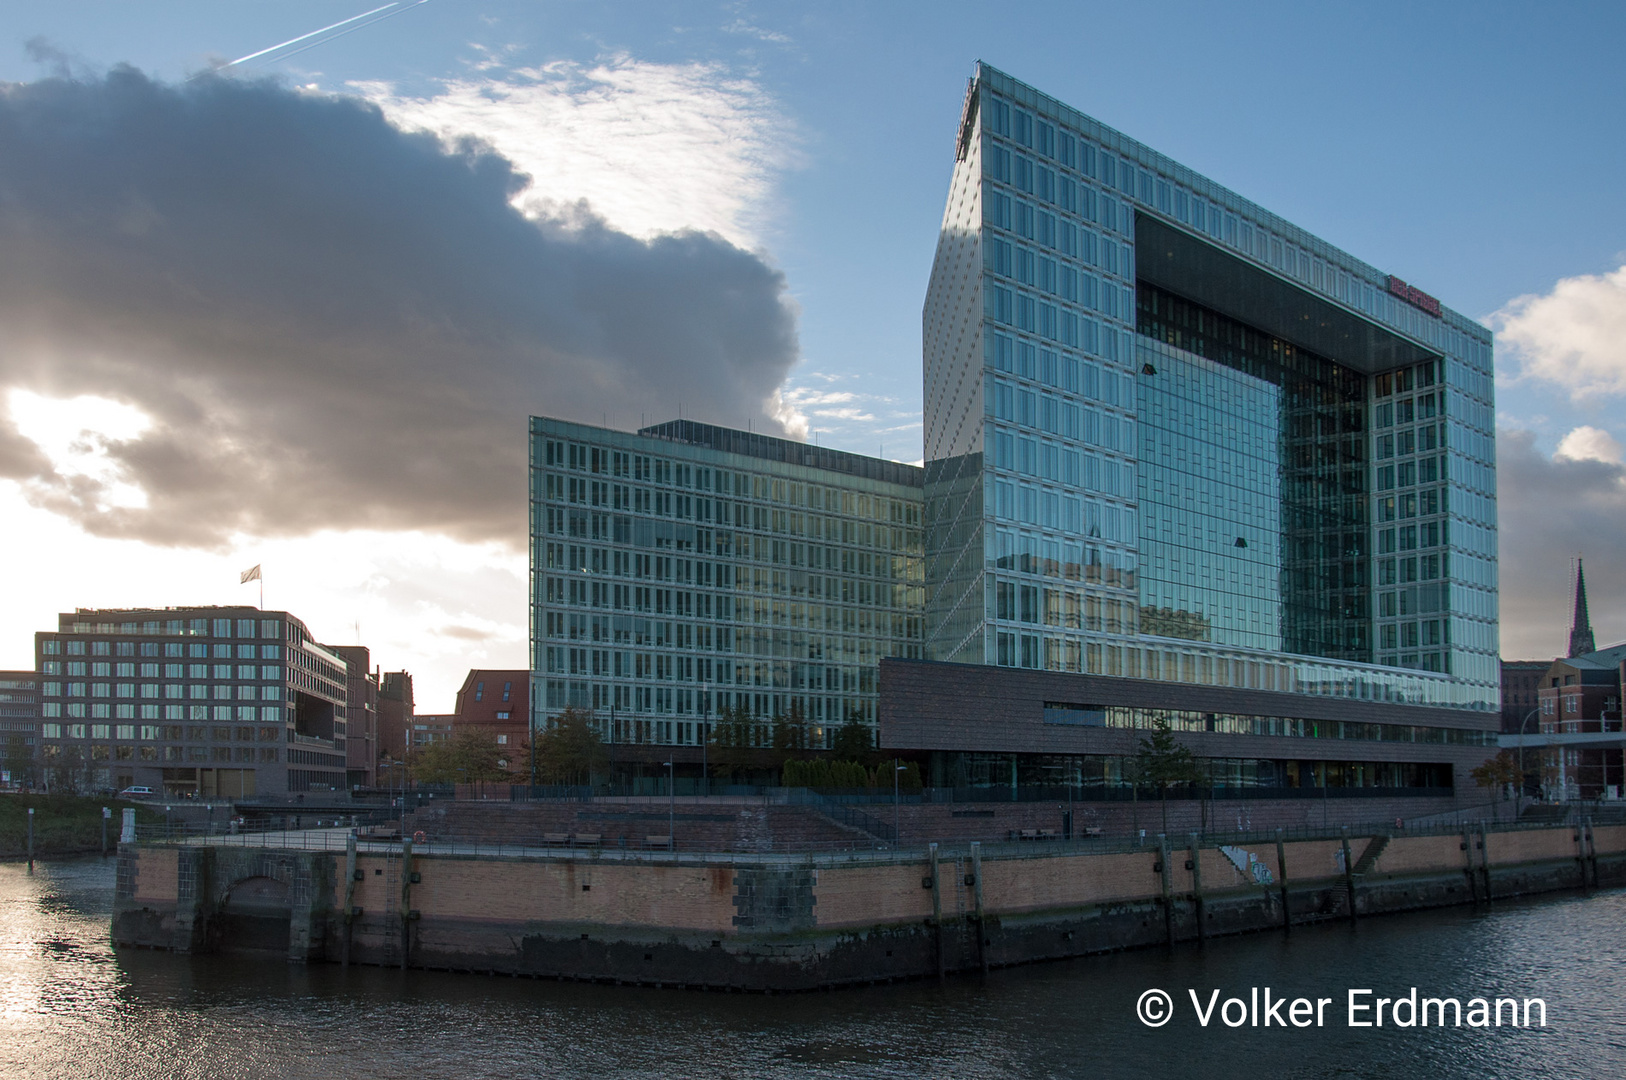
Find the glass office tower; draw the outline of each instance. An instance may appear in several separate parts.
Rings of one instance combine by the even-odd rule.
[[[590,711],[604,736],[614,742],[698,746],[722,705],[741,707],[764,723],[775,717],[801,717],[814,745],[826,745],[836,726],[850,717],[875,723],[878,663],[882,657],[921,658],[923,649],[922,471],[917,467],[689,421],[676,421],[629,433],[534,417],[531,421],[532,713],[543,722],[570,706]]]
[[[979,65],[963,107],[954,172],[924,311],[926,654],[933,659],[1474,709],[1496,709],[1498,690],[1496,522],[1491,332],[1154,151],[985,65]]]

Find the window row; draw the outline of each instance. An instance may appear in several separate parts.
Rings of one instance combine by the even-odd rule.
[[[626,713],[684,715],[711,719],[712,731],[717,730],[722,708],[743,709],[747,717],[797,719],[804,724],[825,725],[827,730],[849,719],[863,723],[875,722],[874,671],[869,671],[863,696],[833,697],[818,694],[762,691],[716,690],[675,686],[629,686],[564,679],[545,679],[543,691],[546,709],[559,710],[569,707],[595,712],[594,723],[606,741],[638,742],[642,741],[671,742],[679,736],[668,727],[665,735],[645,730],[640,734],[631,727],[640,721]],[[612,735],[608,724],[613,709],[618,727]],[[699,725],[690,723],[687,738],[692,740]]]
[[[1379,648],[1388,650],[1438,646],[1449,644],[1447,630],[1449,626],[1449,620],[1427,620],[1419,622],[1387,623],[1379,626]]]
[[[1449,552],[1440,552],[1414,557],[1380,560],[1377,567],[1377,582],[1380,586],[1431,580],[1449,576]]]
[[[1400,527],[1396,529],[1383,529],[1378,531],[1378,554],[1387,554],[1449,544],[1448,520]]]
[[[1086,267],[1120,280],[1119,285],[1133,282],[1131,249],[1126,245],[1099,236],[1089,229],[1081,229],[1074,240],[1059,242],[1054,250],[1063,257],[1059,259],[991,232],[983,237],[984,271],[1077,303],[1087,286],[1081,286],[1082,279],[1094,276],[1069,262],[1067,258],[1075,258]],[[1077,253],[1073,256],[1067,249],[1076,245]]]
[[[644,482],[667,488],[684,488],[743,499],[750,498],[861,518],[907,523],[911,504],[882,495],[757,474],[734,472],[637,455],[586,445],[546,440],[544,458],[546,467],[581,471]]]
[[[1036,439],[995,427],[990,434],[992,449],[992,463],[995,468],[1085,489],[1092,493],[1130,499],[1137,498],[1136,469],[1134,462],[1121,462],[1113,458],[1074,449],[1047,439]]]
[[[1096,363],[1036,345],[1030,341],[991,331],[984,338],[985,361],[988,367],[1070,393],[1080,394],[1106,405],[1132,411],[1136,409],[1136,387],[1131,376]],[[1123,332],[1101,325],[1093,320],[1084,320],[1081,350],[1114,359],[1118,354],[1117,344]],[[1113,344],[1110,350],[1103,345],[1109,339]]]
[[[1421,491],[1405,493],[1398,496],[1383,496],[1378,499],[1377,521],[1384,522],[1443,513],[1447,508],[1444,488],[1428,488]]]
[[[281,726],[269,727],[240,726],[184,727],[180,725],[132,724],[72,724],[46,723],[41,725],[41,737],[48,739],[84,739],[132,741],[156,741],[279,742],[285,739],[285,728]],[[252,725],[258,719],[251,714],[246,720]]]
[[[869,662],[879,655],[906,656],[917,648],[909,643],[922,639],[922,618],[917,615],[896,615],[865,608],[832,609],[778,600],[753,602],[755,621],[725,626],[582,612],[542,612],[542,620],[548,638],[670,648],[691,651],[729,653],[736,655],[791,654],[814,660]]]
[[[195,699],[280,701],[283,697],[283,685],[216,684],[212,685],[194,684],[43,682],[41,691],[42,697],[105,697],[158,699]]]
[[[173,620],[94,624],[77,622],[71,626],[71,634],[102,634],[203,636],[271,639],[280,641],[283,636],[282,620],[228,619],[211,619],[197,618],[189,620]],[[50,639],[48,651],[54,655],[64,640],[67,655],[83,655],[86,651],[86,641],[78,638]],[[126,649],[132,642],[90,641],[90,655],[110,655],[110,648],[118,646],[118,655],[132,655]]]
[[[991,617],[1001,621],[1039,624],[1068,629],[1078,629],[1115,634],[1136,634],[1139,628],[1139,610],[1136,601],[1097,595],[1072,589],[1046,587],[996,579]]]
[[[282,706],[240,706],[126,705],[90,704],[88,712],[85,703],[74,702],[66,703],[48,702],[41,705],[41,715],[48,718],[66,717],[71,718],[105,718],[180,721],[252,724],[283,724],[284,711]]]
[[[183,643],[175,642],[94,641],[89,643],[89,655],[98,656],[192,658],[241,659],[264,659],[281,660],[283,647],[276,645]],[[47,639],[41,642],[41,654],[47,656],[81,656],[87,653],[85,640],[74,640]],[[70,666],[83,661],[69,661]]]
[[[283,669],[279,666],[238,665],[220,664],[212,665],[196,664],[119,663],[45,660],[40,662],[40,674],[47,675],[86,676],[104,678],[115,677],[167,678],[261,680],[281,680]]]
[[[658,550],[688,551],[728,558],[766,560],[774,550],[768,537],[680,523],[601,512],[532,505],[534,533]],[[892,526],[756,508],[740,522],[739,528],[890,552],[920,553],[924,537],[919,526]]]
[[[1137,449],[1134,419],[1092,406],[1082,406],[1048,392],[1031,390],[1002,378],[989,375],[986,391],[986,412],[995,419],[1039,430],[1063,438],[1077,441],[1133,457]]]
[[[997,527],[994,532],[989,561],[994,569],[1061,580],[1128,589],[1137,588],[1138,555],[1132,547],[1122,550],[1098,544],[1084,544],[1074,538],[1060,539],[1019,529]]]
[[[1072,348],[1099,354],[1099,344],[1092,348],[1091,339],[1100,340],[1093,320],[1067,308],[996,283],[986,283],[983,288],[985,316],[991,320]],[[1070,301],[1112,319],[1130,319],[1134,314],[1133,291],[1083,273],[1080,277],[1077,299]]]
[[[1412,423],[1419,420],[1428,420],[1445,413],[1445,395],[1443,391],[1437,395],[1427,394],[1395,401],[1377,404],[1373,411],[1375,428],[1384,428]]]
[[[1390,434],[1378,435],[1375,440],[1375,457],[1380,460],[1417,453],[1425,453],[1447,446],[1446,426],[1430,424]]]

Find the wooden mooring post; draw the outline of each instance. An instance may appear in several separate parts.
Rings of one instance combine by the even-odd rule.
[[[1464,853],[1465,863],[1465,873],[1471,896],[1471,901],[1477,906],[1479,899],[1477,882],[1478,876],[1475,864],[1473,834],[1471,829],[1465,828],[1462,833],[1461,847]]]
[[[1158,834],[1158,845],[1159,857],[1158,866],[1161,876],[1161,892],[1164,914],[1166,941],[1167,948],[1173,949],[1175,940],[1170,860],[1170,848],[1166,834]]]
[[[413,872],[413,860],[412,839],[403,838],[402,843],[401,894],[400,896],[401,942],[400,966],[403,971],[407,969],[410,950],[412,913],[411,904],[411,891]]]
[[[946,977],[945,960],[945,947],[943,926],[939,847],[937,842],[930,842],[928,849],[930,872],[929,882],[932,894],[933,921],[935,937],[937,978],[941,981]]]
[[[1284,830],[1279,826],[1276,830],[1276,838],[1277,866],[1279,878],[1279,894],[1282,907],[1283,930],[1287,933],[1291,932],[1291,918],[1289,904],[1289,897],[1288,876],[1285,858]]]
[[[1589,817],[1584,823],[1586,851],[1586,860],[1590,864],[1592,875],[1592,880],[1594,887],[1599,887],[1600,883],[1598,873],[1598,869],[1595,832],[1594,825]]]
[[[1347,825],[1341,829],[1341,839],[1343,862],[1343,868],[1350,922],[1352,926],[1357,922],[1356,899],[1356,890],[1351,859],[1350,838],[1350,829]]]
[[[989,968],[987,953],[988,931],[985,919],[983,889],[981,845],[979,841],[971,841],[970,848],[974,897],[974,908],[977,938],[977,953],[980,971],[983,976],[987,975]]]
[[[1200,949],[1206,945],[1206,931],[1204,923],[1205,906],[1201,874],[1201,847],[1199,834],[1193,831],[1189,836],[1190,871],[1192,876],[1192,895],[1197,925],[1197,936]]]
[[[353,833],[347,838],[346,851],[343,922],[344,932],[342,947],[342,966],[347,968],[350,964],[354,920],[356,913],[354,898],[357,873],[357,838]]]

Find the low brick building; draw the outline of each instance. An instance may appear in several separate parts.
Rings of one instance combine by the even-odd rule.
[[[494,736],[500,746],[514,754],[510,759],[510,770],[516,770],[523,764],[517,753],[529,744],[530,672],[522,670],[472,669],[458,692],[453,722],[456,728],[485,730]]]
[[[881,663],[880,746],[920,762],[927,786],[964,791],[971,798],[1003,791],[1012,799],[1033,798],[1038,791],[1071,789],[1077,799],[1128,797],[1138,743],[1160,719],[1201,760],[1211,792],[1253,799],[1286,798],[1454,800],[1482,798],[1468,772],[1498,751],[1496,713],[1314,695],[967,665],[887,659]]]

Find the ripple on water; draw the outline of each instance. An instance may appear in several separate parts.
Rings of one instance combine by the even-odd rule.
[[[0,1074],[27,1078],[402,1077],[662,1077],[698,1075],[748,1078],[815,1077],[1204,1077],[1551,1077],[1626,1075],[1624,893],[1564,894],[1529,902],[1367,920],[1354,930],[1342,925],[1215,940],[1205,950],[1143,951],[995,972],[984,985],[970,979],[788,996],[706,994],[417,972],[111,950],[108,935],[113,863],[95,858],[43,864],[32,878],[18,864],[0,864]],[[1398,996],[1415,984],[1423,994],[1542,996],[1548,1003],[1546,1030],[1349,1030],[1341,1023],[1311,1030],[1201,1028],[1189,1016],[1188,988],[1244,997],[1254,985],[1292,996],[1338,998],[1352,985]],[[1147,1029],[1133,1019],[1135,998],[1154,985],[1176,996],[1177,1017],[1164,1029]]]

